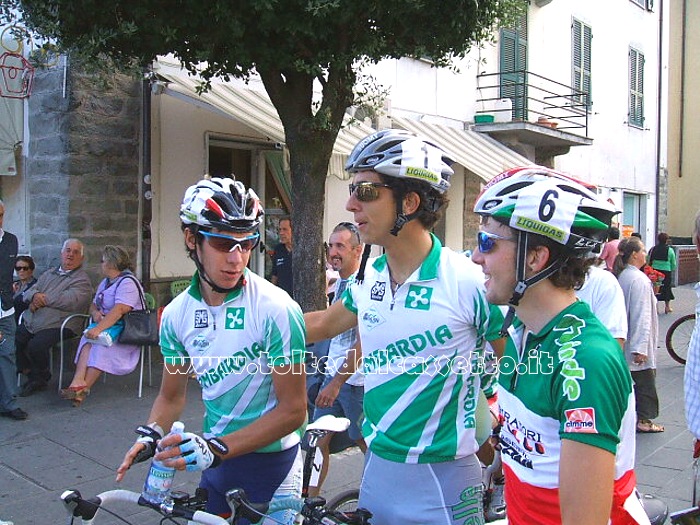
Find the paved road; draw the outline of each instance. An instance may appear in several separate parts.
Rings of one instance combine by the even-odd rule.
[[[99,383],[83,406],[77,410],[59,398],[55,389],[39,393],[22,400],[21,406],[30,413],[30,419],[24,422],[0,421],[0,519],[13,520],[16,525],[52,525],[68,522],[58,497],[65,488],[78,488],[85,496],[118,487],[114,480],[114,470],[134,438],[133,429],[136,424],[144,422],[157,391],[156,387],[145,387],[143,399],[136,398],[138,374],[125,377],[108,376],[106,383]],[[659,434],[637,435],[637,473],[641,492],[653,493],[665,500],[673,511],[690,506],[690,482],[692,474],[692,437],[686,429],[683,411],[682,367],[670,359],[661,344],[659,351],[658,385],[662,406],[658,422],[666,426],[666,432]],[[335,456],[326,488],[326,496],[357,485],[362,467],[362,455],[355,450]],[[660,316],[660,331],[663,335],[671,322],[679,316],[693,311],[695,295],[690,285],[677,288],[673,314]],[[187,407],[183,419],[187,428],[198,429],[201,422],[202,407],[196,382],[190,381]],[[146,525],[159,523],[155,513],[139,509],[120,509],[121,515],[136,523]],[[122,487],[139,491],[146,474],[146,464],[133,467]],[[177,473],[176,488],[192,492],[199,476],[194,473]],[[121,523],[110,518],[100,523]],[[158,384],[160,376],[156,372],[153,383]]]

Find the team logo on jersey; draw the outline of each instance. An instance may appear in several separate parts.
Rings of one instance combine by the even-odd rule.
[[[409,309],[426,310],[430,310],[430,299],[433,292],[432,288],[411,284],[409,289],[405,303],[405,308]]]
[[[384,323],[385,319],[381,315],[373,306],[363,313],[361,317],[361,320],[364,326],[369,330],[371,330],[376,327]]]
[[[586,408],[572,409],[565,411],[566,421],[564,427],[564,432],[571,433],[598,433],[596,428],[595,419],[595,409],[591,407]]]
[[[376,281],[374,285],[372,286],[371,290],[371,294],[370,299],[376,301],[382,301],[384,297],[386,289],[386,282]]]
[[[226,316],[225,329],[230,330],[240,330],[244,329],[244,324],[245,308],[241,307],[238,308],[234,307],[228,307],[226,310]]]
[[[195,310],[194,317],[194,328],[204,328],[208,327],[208,310],[204,309]]]

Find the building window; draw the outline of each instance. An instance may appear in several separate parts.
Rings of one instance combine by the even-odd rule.
[[[631,126],[643,127],[644,123],[644,55],[639,51],[633,48],[629,49],[629,88],[630,92],[629,103],[629,114],[628,121]]]
[[[573,18],[572,25],[572,86],[578,92],[582,92],[583,94],[578,93],[574,95],[574,100],[577,105],[581,105],[586,108],[590,108],[592,103],[591,66],[591,54],[592,32],[591,27]]]
[[[513,119],[525,120],[527,115],[528,88],[527,83],[527,11],[517,20],[513,28],[501,28],[500,33],[500,99],[509,98],[512,102],[512,115]]]
[[[653,11],[654,4],[654,0],[631,0],[632,2],[636,4],[640,7],[645,9],[649,11]]]

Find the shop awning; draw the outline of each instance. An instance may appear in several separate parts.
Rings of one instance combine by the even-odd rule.
[[[188,76],[187,72],[173,68],[168,66],[158,69],[158,75],[168,82],[164,92],[195,104],[200,105],[234,119],[257,131],[270,142],[284,144],[285,136],[283,127],[275,108],[264,91],[246,89],[229,83],[212,82],[210,90],[200,94],[196,91],[200,83],[199,79]],[[342,127],[333,148],[333,154],[348,156],[357,142],[375,130],[359,121]]]
[[[492,138],[476,131],[464,130],[444,125],[429,123],[403,117],[391,117],[395,126],[422,136],[438,145],[452,156],[453,160],[487,182],[500,173],[510,168],[517,166],[532,165],[533,162]]]

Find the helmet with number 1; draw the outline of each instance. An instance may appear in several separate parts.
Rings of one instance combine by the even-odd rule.
[[[243,183],[229,178],[216,178],[204,179],[187,189],[180,210],[180,218],[184,224],[235,232],[249,232],[257,229],[261,222],[264,212],[257,194],[251,189],[246,189]]]
[[[353,173],[366,170],[372,170],[384,175],[392,177],[412,179],[425,182],[440,193],[445,193],[450,185],[450,179],[454,172],[450,166],[453,162],[441,148],[408,132],[394,129],[387,129],[371,134],[359,142],[352,151],[345,166],[346,171]]]
[[[545,167],[531,166],[510,169],[491,180],[478,196],[474,209],[477,214],[492,217],[516,230],[532,234],[537,234],[563,245],[572,252],[583,255],[600,247],[605,240],[612,218],[618,211],[610,204],[600,199],[592,186]]]

